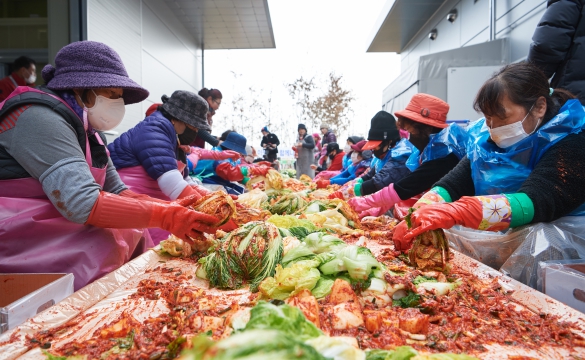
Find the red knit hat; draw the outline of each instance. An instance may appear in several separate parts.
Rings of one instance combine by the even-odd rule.
[[[363,140],[362,140],[357,143],[350,146],[352,150],[356,151],[357,152],[362,152],[363,148],[366,144],[369,141]]]
[[[422,93],[418,93],[413,96],[404,110],[395,112],[395,115],[402,117],[421,123],[439,128],[445,128],[449,126],[446,122],[448,112],[450,107],[446,102],[432,95]]]

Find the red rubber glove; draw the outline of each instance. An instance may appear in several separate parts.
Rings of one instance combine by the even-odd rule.
[[[238,226],[234,221],[233,219],[228,219],[230,220],[223,225],[219,227],[219,229],[226,232],[230,232],[238,228]]]
[[[190,185],[187,185],[184,189],[179,195],[177,199],[181,199],[187,197],[192,196],[198,199],[202,197],[200,193]]]
[[[270,162],[266,161],[262,161],[255,163],[255,165],[262,166],[272,167],[272,164]]]
[[[177,199],[182,199],[193,195],[194,201],[198,200],[202,197],[207,195],[211,192],[203,187],[196,185],[189,185],[185,187],[185,188],[178,197]]]
[[[236,181],[241,182],[244,178],[242,171],[238,166],[232,166],[229,162],[225,162],[217,165],[215,169],[216,174],[223,179],[230,181]]]
[[[394,228],[393,239],[395,250],[405,252],[409,250],[412,245],[412,240],[407,240],[404,238],[406,234],[409,230],[406,221],[402,221]]]
[[[344,200],[344,197],[342,192],[340,191],[336,191],[328,195],[328,199],[339,199]]]
[[[199,238],[202,232],[214,234],[216,229],[210,225],[216,223],[220,220],[211,215],[187,209],[179,202],[175,202],[164,204],[147,201],[141,201],[112,194],[101,191],[85,224],[105,228],[160,228],[167,231],[184,240],[189,241],[193,238]]]
[[[327,180],[323,179],[321,180],[317,180],[316,183],[318,189],[328,188],[326,187],[330,185],[330,180]]]
[[[266,176],[267,172],[272,169],[272,167],[264,166],[250,166],[248,170],[248,174],[250,177],[255,176]]]
[[[211,191],[202,186],[198,185],[191,185],[195,191],[199,193],[202,197],[207,195],[211,193]]]
[[[154,198],[144,194],[139,194],[134,192],[129,189],[125,189],[117,195],[124,197],[131,198],[138,200],[148,201],[162,203],[166,203],[169,202],[161,199]]]
[[[459,225],[475,229],[478,229],[480,224],[483,219],[483,207],[479,200],[473,197],[462,197],[461,199],[452,203],[448,203],[432,204],[421,207],[411,214],[411,222],[412,228],[408,230],[404,221],[395,228],[393,239],[397,250],[403,250],[410,248],[412,240],[417,236],[430,230],[443,229],[449,229],[455,225]]]

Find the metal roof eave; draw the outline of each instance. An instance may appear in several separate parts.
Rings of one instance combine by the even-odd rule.
[[[446,0],[387,0],[376,22],[371,34],[367,52],[393,52],[400,53],[421,28],[432,16]]]
[[[207,50],[230,49],[274,49],[276,46],[272,23],[268,4],[268,0],[164,0],[173,13],[198,43]]]

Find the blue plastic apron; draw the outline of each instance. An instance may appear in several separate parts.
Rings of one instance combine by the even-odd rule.
[[[485,123],[485,119],[481,119],[470,125],[468,132],[470,139],[468,144],[467,155],[471,163],[471,169],[476,195],[488,195],[517,192],[545,153],[555,144],[569,135],[580,133],[585,127],[585,112],[579,101],[574,99],[567,101],[556,116],[531,135],[508,148],[502,149],[489,140],[489,132]],[[574,211],[569,215],[585,215],[585,204]]]
[[[406,163],[407,168],[412,172],[416,170],[422,163],[433,160],[443,158],[453,153],[460,159],[466,154],[466,144],[468,140],[468,135],[466,131],[457,124],[452,124],[437,134],[431,134],[429,142],[421,154],[419,150],[413,146],[413,151]]]

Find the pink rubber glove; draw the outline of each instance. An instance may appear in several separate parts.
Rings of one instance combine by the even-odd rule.
[[[314,182],[318,180],[328,180],[337,175],[341,172],[339,171],[323,171],[318,174],[317,174],[313,180]]]
[[[356,211],[360,213],[360,217],[367,216],[380,216],[371,214],[383,214],[393,207],[396,203],[402,201],[394,189],[394,185],[390,183],[390,185],[373,194],[361,197],[355,197],[348,200],[349,205]],[[367,210],[373,210],[373,208],[378,208],[378,211],[371,212]]]
[[[375,208],[371,208],[359,213],[359,218],[362,219],[367,216],[372,216],[377,217],[383,215],[388,210],[384,211],[383,210],[383,209],[379,207],[373,207]]]
[[[242,156],[237,152],[230,150],[217,151],[198,148],[191,148],[193,149],[192,153],[198,154],[199,159],[214,160],[221,160],[230,159],[237,160]]]

